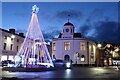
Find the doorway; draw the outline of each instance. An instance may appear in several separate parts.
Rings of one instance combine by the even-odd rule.
[[[65,55],[64,58],[65,61],[70,61],[70,56],[69,55]]]

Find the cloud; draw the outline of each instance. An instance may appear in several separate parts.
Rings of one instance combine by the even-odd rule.
[[[119,38],[120,40],[120,35],[118,30],[120,30],[120,23],[113,21],[98,21],[97,23],[93,23],[95,24],[91,26],[90,24],[84,25],[80,27],[79,26],[79,31],[77,32],[81,32],[85,37],[88,37],[94,40],[102,42],[104,41],[112,43],[119,43],[120,45],[120,41]],[[89,36],[87,35],[90,34]]]
[[[51,32],[43,32],[43,37],[44,35],[45,40],[53,40],[51,39],[55,38],[55,36],[58,36],[60,32],[61,31],[56,30],[55,32],[55,30]]]
[[[79,28],[78,32],[82,32],[82,34],[86,35],[90,32],[88,31],[91,30],[91,26],[86,24],[80,27]]]
[[[83,17],[83,16],[82,12],[74,10],[62,10],[64,11],[59,11],[55,13],[52,14],[50,13],[43,14],[45,15],[43,16],[45,20],[49,21],[47,22],[51,22],[54,23],[52,22],[56,23],[63,22],[68,19],[68,15],[71,15],[69,16],[70,22],[72,20],[77,21],[82,19]]]
[[[44,30],[48,30],[46,31],[42,31],[43,35],[46,41],[47,40],[52,40],[52,39],[56,37],[54,36],[58,36],[61,31],[56,28],[58,27],[52,26],[48,26],[48,28]],[[52,30],[51,31],[51,29],[52,29]]]
[[[96,20],[99,20],[103,18],[104,16],[104,9],[102,8],[96,8],[87,16],[86,21],[89,22]]]
[[[68,18],[68,15],[70,15],[70,18],[77,20],[80,20],[83,16],[82,12],[74,10],[67,10],[63,11],[57,12],[55,16],[59,19],[63,19],[61,20]]]
[[[96,29],[97,34],[96,39],[98,39],[100,41],[107,41],[113,43],[120,43],[119,39],[120,37],[119,31],[117,30],[120,30],[120,24],[118,22],[108,21],[109,22],[105,21],[107,22],[103,21],[105,22],[98,22],[100,23],[97,23],[101,25],[96,25],[95,29]]]

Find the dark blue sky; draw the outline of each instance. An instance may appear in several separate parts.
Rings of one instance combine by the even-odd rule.
[[[2,7],[2,20],[3,24],[2,28],[7,29],[11,28],[15,28],[17,31],[18,32],[26,32],[27,29],[31,18],[32,12],[31,7],[35,4],[40,8],[38,13],[38,17],[41,29],[42,29],[45,39],[51,39],[54,37],[58,36],[59,32],[61,32],[64,24],[65,23],[67,22],[67,15],[70,14],[70,22],[74,24],[76,33],[77,32],[81,32],[83,35],[83,36],[100,41],[116,42],[118,39],[119,35],[117,35],[118,28],[117,23],[118,25],[118,3],[112,2],[102,2],[104,3],[96,2],[73,2],[75,3],[71,2],[39,2],[35,3],[31,2],[7,2],[3,2]],[[108,34],[110,30],[111,34]],[[111,38],[113,35],[114,39]],[[116,30],[113,30],[114,29]]]

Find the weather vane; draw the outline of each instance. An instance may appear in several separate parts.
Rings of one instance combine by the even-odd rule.
[[[70,14],[68,14],[68,21],[69,23]]]
[[[32,12],[34,13],[38,13],[39,9],[35,4],[33,7],[32,5]]]

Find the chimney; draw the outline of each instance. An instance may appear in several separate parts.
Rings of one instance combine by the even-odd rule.
[[[9,32],[15,34],[15,29],[9,29]]]
[[[24,33],[19,33],[19,36],[24,37]]]

